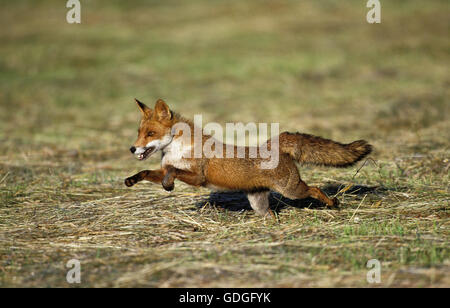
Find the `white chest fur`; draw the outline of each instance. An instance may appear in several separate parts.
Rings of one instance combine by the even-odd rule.
[[[180,138],[174,138],[172,142],[163,150],[163,155],[161,165],[163,167],[170,165],[178,169],[185,170],[189,170],[191,166],[190,160],[185,158],[190,156],[191,149],[191,145],[185,145]]]

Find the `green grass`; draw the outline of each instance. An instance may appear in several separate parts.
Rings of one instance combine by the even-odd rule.
[[[82,1],[82,22],[79,26],[65,23],[66,5],[58,1],[2,1],[0,15],[0,259],[0,287],[70,286],[66,281],[66,262],[73,258],[81,260],[82,286],[234,287],[373,286],[366,282],[367,260],[378,259],[382,266],[382,286],[449,287],[449,215],[450,77],[448,73],[450,42],[447,1],[408,1],[382,2],[382,24],[372,25],[365,22],[366,8],[362,1],[276,1]],[[332,195],[352,183],[352,188],[337,194],[343,205],[340,211],[327,210],[308,200],[293,203],[273,194],[270,204],[278,210],[279,222],[262,219],[249,210],[243,195],[214,194],[176,182],[175,192],[167,193],[160,186],[146,183],[126,189],[122,179],[142,169],[159,167],[157,156],[141,164],[127,152],[135,137],[140,114],[133,102],[134,96],[149,104],[162,97],[178,112],[188,117],[201,113],[205,122],[280,122],[280,129],[311,133],[345,142],[366,138],[376,149],[364,166],[345,169],[299,167],[306,183],[320,186]]]

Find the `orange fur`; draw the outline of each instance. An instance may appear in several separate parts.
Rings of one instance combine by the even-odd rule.
[[[299,199],[311,197],[319,200],[328,206],[337,206],[338,202],[336,198],[332,200],[318,188],[309,186],[301,180],[296,164],[297,162],[339,167],[349,166],[360,160],[371,152],[372,148],[366,141],[360,140],[347,144],[343,144],[323,138],[305,134],[285,132],[279,135],[279,163],[274,169],[262,169],[258,167],[264,158],[248,158],[249,147],[245,148],[245,158],[218,158],[185,158],[180,155],[183,151],[190,152],[193,157],[193,136],[185,144],[183,148],[179,147],[181,135],[171,135],[172,127],[177,123],[186,123],[193,129],[193,123],[171,111],[165,102],[161,100],[157,101],[153,110],[136,100],[142,113],[142,118],[139,129],[138,138],[131,150],[143,152],[139,158],[143,159],[159,150],[163,152],[160,170],[144,170],[124,181],[127,186],[131,186],[142,180],[146,180],[156,183],[161,183],[166,190],[173,190],[175,178],[193,186],[213,187],[219,189],[245,191],[249,196],[250,205],[260,214],[265,215],[271,213],[268,207],[268,191],[275,191],[290,199]],[[203,135],[202,144],[211,136]],[[236,145],[233,151],[238,152]],[[224,154],[226,144],[221,144],[224,148]]]

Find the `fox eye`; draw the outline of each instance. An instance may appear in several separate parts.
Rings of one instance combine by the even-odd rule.
[[[151,137],[151,135],[152,137],[155,133],[151,131],[149,132],[148,132],[147,136]]]

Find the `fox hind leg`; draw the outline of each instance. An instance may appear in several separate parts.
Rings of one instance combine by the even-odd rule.
[[[290,199],[303,199],[309,197],[316,199],[323,203],[329,207],[337,207],[339,203],[337,198],[330,199],[323,191],[316,187],[312,187],[307,185],[306,183],[302,181],[298,172],[297,168],[292,168],[289,173],[289,178],[287,179],[287,183],[285,182],[286,178],[282,180],[277,182],[274,186],[274,190],[278,192],[284,196]]]
[[[329,207],[337,207],[339,202],[338,202],[337,198],[330,199],[323,191],[316,187],[312,187],[303,182],[304,181],[299,180],[298,184],[296,186],[289,189],[285,189],[282,194],[286,197],[292,199],[303,199],[309,197],[316,199],[323,203]]]
[[[320,201],[325,204],[329,207],[337,207],[339,204],[339,202],[337,198],[330,199],[323,191],[316,187],[309,187],[308,185],[308,191],[309,197],[311,197]]]

